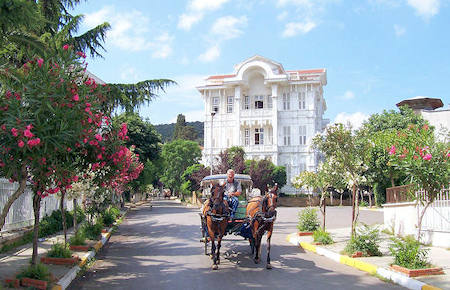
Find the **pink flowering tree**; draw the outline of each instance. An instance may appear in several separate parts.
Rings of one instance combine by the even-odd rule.
[[[84,54],[73,51],[71,46],[65,45],[56,52],[41,58],[32,59],[19,68],[7,70],[1,75],[0,100],[0,127],[1,133],[0,164],[0,174],[19,183],[19,188],[8,200],[3,209],[0,218],[0,229],[3,225],[11,204],[24,192],[25,187],[29,186],[34,192],[33,205],[35,217],[32,264],[36,264],[37,252],[37,240],[39,224],[39,212],[41,199],[49,194],[63,192],[78,180],[77,172],[82,172],[87,168],[104,167],[108,162],[114,165],[113,156],[127,136],[114,137],[124,133],[116,131],[103,112],[107,88],[97,84],[85,74]],[[115,174],[114,167],[106,174],[105,178]]]
[[[419,241],[423,217],[429,205],[433,203],[441,190],[448,187],[450,179],[450,148],[448,144],[435,142],[433,133],[429,129],[427,124],[422,127],[418,127],[411,125],[407,129],[398,131],[396,141],[387,149],[390,156],[390,165],[406,174],[410,179],[411,183],[416,185],[414,189],[424,189],[424,195],[414,196],[424,206],[419,216],[417,238]]]

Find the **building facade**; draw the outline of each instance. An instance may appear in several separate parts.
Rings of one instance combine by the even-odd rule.
[[[283,187],[282,192],[289,193],[296,193],[291,184],[292,178],[305,170],[314,171],[317,165],[318,155],[316,151],[311,149],[310,139],[322,131],[330,121],[322,118],[326,109],[326,103],[323,96],[323,88],[327,83],[326,69],[298,70],[286,71],[282,65],[259,55],[256,55],[234,66],[236,74],[211,76],[205,80],[204,86],[197,87],[205,103],[204,141],[203,160],[205,165],[213,164],[220,152],[233,146],[240,146],[244,148],[247,159],[258,159],[269,158],[274,164],[285,166],[287,174],[287,185]]]

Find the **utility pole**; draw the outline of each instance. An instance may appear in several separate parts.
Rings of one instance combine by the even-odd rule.
[[[216,113],[214,110],[211,114],[211,147],[210,164],[210,175],[212,175],[213,159],[213,119]]]

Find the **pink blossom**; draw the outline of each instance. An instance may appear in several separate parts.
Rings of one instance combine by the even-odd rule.
[[[37,63],[39,67],[43,67],[42,66],[44,62],[45,61],[41,58],[37,60]]]
[[[448,153],[447,153],[446,157],[450,157],[450,152]]]
[[[394,155],[396,153],[396,149],[394,145],[392,145],[389,152],[390,155]]]
[[[80,95],[76,94],[73,96],[73,100],[75,101],[79,101],[79,96]]]
[[[28,138],[31,138],[35,135],[28,129],[27,128],[24,132],[24,136]]]
[[[63,47],[64,50],[68,50],[69,49],[69,45],[67,44],[66,43]]]
[[[98,141],[102,141],[103,139],[101,135],[100,134],[96,134],[95,137]]]
[[[27,143],[27,145],[31,147],[39,145],[41,141],[40,138],[35,138],[37,139],[30,139]]]
[[[17,137],[18,135],[18,130],[16,128],[12,128],[11,131],[14,137]]]
[[[88,108],[87,106],[85,109],[85,112],[89,112],[90,110],[89,106]]]
[[[423,155],[423,160],[428,160],[426,161],[431,160],[432,156],[429,152],[428,155],[427,153],[424,157]]]
[[[24,147],[25,144],[21,139],[18,143],[18,145],[20,148]]]
[[[31,124],[30,124],[26,126],[27,131],[28,130],[32,130],[33,129],[33,125]]]

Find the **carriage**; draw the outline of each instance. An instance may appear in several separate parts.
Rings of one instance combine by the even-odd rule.
[[[225,234],[226,235],[234,234],[242,236],[246,240],[251,238],[251,231],[247,225],[245,216],[247,204],[250,199],[260,194],[258,189],[252,189],[253,182],[249,175],[241,174],[235,174],[234,179],[241,183],[242,191],[239,200],[239,204],[234,217],[229,219]],[[218,174],[214,175],[206,176],[202,181],[201,185],[203,190],[202,193],[202,200],[208,199],[210,194],[210,186],[224,180],[226,180],[227,176],[226,174]],[[201,220],[201,230],[202,238],[200,241],[204,243],[205,255],[209,254],[207,249],[210,239],[208,235],[206,221],[206,217],[201,213],[199,213]]]

